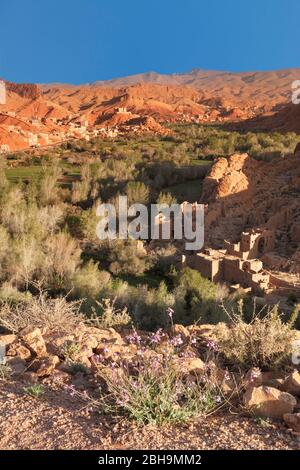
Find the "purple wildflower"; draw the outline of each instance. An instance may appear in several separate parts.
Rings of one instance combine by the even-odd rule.
[[[261,372],[259,368],[253,368],[252,370],[251,368],[250,374],[250,378],[249,376],[250,382],[253,382],[260,376]]]
[[[177,335],[172,338],[170,342],[171,342],[171,343],[174,347],[178,347],[182,345],[183,343],[182,337],[179,335]]]
[[[156,332],[151,334],[150,339],[150,343],[153,344],[159,344],[162,340],[164,336],[162,329],[161,328],[156,331]]]
[[[230,375],[228,371],[226,370],[224,374],[224,379],[225,381],[229,381],[230,379]]]
[[[140,344],[141,342],[141,338],[135,330],[134,330],[132,334],[127,336],[126,337],[127,341],[131,344]]]
[[[217,350],[217,345],[215,341],[209,340],[206,344],[207,348],[213,351]]]
[[[173,319],[174,311],[171,307],[168,307],[166,311],[166,312],[170,319]]]

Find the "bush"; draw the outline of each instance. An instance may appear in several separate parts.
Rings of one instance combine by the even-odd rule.
[[[168,292],[168,288],[164,282],[161,282],[158,289],[148,289],[145,285],[136,290],[136,293],[131,300],[134,304],[133,311],[134,318],[140,328],[147,330],[154,330],[161,327],[165,327],[169,326],[169,320],[166,314],[167,307],[174,306],[175,298],[173,294]]]
[[[258,367],[264,370],[269,370],[276,369],[280,366],[290,363],[293,350],[293,341],[295,338],[295,332],[292,328],[297,315],[288,323],[283,322],[277,306],[270,308],[266,311],[256,312],[254,307],[251,323],[245,323],[244,318],[243,304],[240,300],[238,313],[230,312],[224,306],[224,310],[232,322],[231,328],[217,328],[216,331],[218,349],[231,364],[247,369],[254,367]]]
[[[70,236],[67,232],[60,232],[47,238],[44,245],[45,255],[45,259],[41,271],[42,276],[44,276],[47,285],[53,289],[64,289],[66,290],[70,288],[71,279],[81,262],[81,250],[77,241]]]
[[[109,255],[109,260],[110,262],[109,269],[113,274],[118,275],[123,274],[136,275],[140,275],[144,273],[149,267],[149,258],[148,260],[144,251],[142,250],[138,250],[137,241],[129,239],[124,241],[121,240],[115,241],[111,247]]]
[[[8,365],[4,364],[0,364],[0,380],[10,379],[8,378],[10,378],[12,374],[12,370]]]
[[[130,316],[126,307],[119,309],[115,307],[115,300],[107,299],[103,299],[102,302],[97,302],[100,312],[94,310],[94,313],[88,321],[89,324],[98,328],[117,328],[129,326],[131,324],[132,320]]]
[[[99,293],[110,281],[110,275],[107,271],[103,271],[99,270],[99,265],[91,260],[75,272],[73,276],[71,281],[73,288],[72,294],[78,298],[95,298]]]
[[[14,304],[7,301],[0,303],[0,326],[11,332],[15,333],[28,326],[33,326],[47,329],[51,331],[66,333],[73,333],[79,322],[85,319],[80,313],[80,302],[67,302],[66,297],[52,298],[47,297],[46,293],[40,290],[38,295],[31,298],[26,302],[21,302]]]
[[[176,312],[176,322],[180,322],[186,324],[190,324],[195,322],[206,323],[217,323],[224,320],[224,315],[222,311],[219,307],[218,300],[220,293],[220,289],[211,281],[205,278],[197,271],[190,268],[185,268],[179,272],[175,278],[175,282]]]
[[[130,205],[135,203],[146,204],[148,203],[149,199],[149,189],[144,183],[140,182],[129,182],[126,187],[126,191],[125,191],[128,198],[128,204]]]

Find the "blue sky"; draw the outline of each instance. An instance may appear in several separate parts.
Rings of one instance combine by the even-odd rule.
[[[0,77],[19,82],[60,82],[81,83],[123,76],[148,71],[156,71],[162,73],[184,72],[196,68],[237,71],[246,70],[263,70],[293,67],[300,67],[299,51],[300,47],[299,32],[300,0],[101,0],[0,0]]]

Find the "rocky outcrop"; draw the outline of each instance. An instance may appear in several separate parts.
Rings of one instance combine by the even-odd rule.
[[[42,93],[42,92],[38,85],[34,84],[19,84],[7,81],[5,81],[7,91],[10,91],[15,93],[24,98],[34,99],[39,97]]]

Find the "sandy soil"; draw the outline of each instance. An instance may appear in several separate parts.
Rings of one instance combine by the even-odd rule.
[[[43,396],[38,398],[33,398],[24,392],[22,383],[0,381],[0,449],[99,449],[164,449],[168,450],[201,449],[300,449],[299,436],[294,435],[282,425],[278,424],[263,426],[251,418],[243,417],[228,413],[213,416],[190,425],[173,428],[158,429],[147,427],[139,429],[131,423],[124,421],[115,422],[108,418],[86,408],[86,403],[77,397],[72,397],[65,391],[51,388],[47,388]]]

